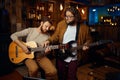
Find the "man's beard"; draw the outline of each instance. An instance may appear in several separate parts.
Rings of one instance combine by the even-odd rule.
[[[75,21],[72,21],[66,24],[70,25],[74,25],[75,23]]]
[[[43,25],[40,29],[42,33],[45,33],[42,27],[43,27]]]

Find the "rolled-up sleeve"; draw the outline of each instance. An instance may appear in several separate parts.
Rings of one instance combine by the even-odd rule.
[[[12,34],[11,34],[10,38],[14,41],[19,39],[21,37],[27,36],[30,31],[30,28],[26,28],[28,29],[25,29],[21,31],[16,32]]]

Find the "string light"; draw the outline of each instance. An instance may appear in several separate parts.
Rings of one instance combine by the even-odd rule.
[[[63,9],[63,5],[61,3],[60,5],[60,11],[64,10]]]

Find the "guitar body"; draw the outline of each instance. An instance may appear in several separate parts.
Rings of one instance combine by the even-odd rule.
[[[62,60],[66,59],[68,57],[75,57],[75,53],[74,55],[73,52],[77,53],[76,49],[77,50],[81,50],[84,45],[77,45],[76,41],[72,41],[68,42],[66,45],[65,43],[66,46],[57,50],[56,51],[56,57]],[[90,47],[102,45],[104,45],[108,43],[112,43],[114,41],[108,40],[101,40],[96,42],[95,42],[88,45],[86,46]]]
[[[9,46],[9,58],[11,62],[16,64],[21,62],[27,58],[32,58],[30,59],[34,58],[34,52],[29,53],[31,54],[26,54],[15,42],[11,42],[11,44]],[[37,46],[37,44],[33,41],[32,41],[25,43],[23,41],[24,44],[32,48],[38,47]]]
[[[74,47],[77,47],[77,45],[76,41],[71,41],[66,44],[64,45],[66,45],[65,48],[60,48],[62,49],[55,50],[56,54],[56,57],[62,60],[66,59],[68,57],[74,57],[76,56],[71,53],[76,50],[73,50]],[[73,46],[74,45],[76,46]]]

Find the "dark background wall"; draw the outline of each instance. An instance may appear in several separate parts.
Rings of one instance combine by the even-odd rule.
[[[14,67],[13,69],[13,65],[10,61],[8,55],[8,51],[9,45],[11,41],[10,36],[11,32],[10,31],[11,26],[9,18],[9,14],[8,11],[3,8],[0,8],[0,76],[2,76],[11,72],[12,70],[13,72]]]

